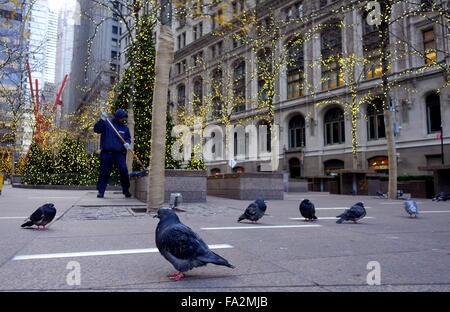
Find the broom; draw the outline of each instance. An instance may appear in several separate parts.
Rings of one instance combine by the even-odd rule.
[[[128,144],[127,143],[120,134],[108,118],[106,118],[106,120],[118,136],[124,144]],[[129,174],[130,177],[139,176],[143,176],[147,174],[148,172],[148,170],[142,170],[144,171],[139,171],[133,172]],[[141,167],[145,168],[145,167],[141,161],[131,148],[129,151],[131,152],[133,156]]]

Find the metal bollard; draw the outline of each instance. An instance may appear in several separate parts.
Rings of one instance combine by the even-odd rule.
[[[169,205],[171,209],[177,208],[182,202],[182,194],[178,193],[171,193],[170,198],[170,200]]]

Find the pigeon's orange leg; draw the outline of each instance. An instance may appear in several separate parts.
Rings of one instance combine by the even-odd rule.
[[[178,272],[180,273],[168,275],[169,278],[177,281],[184,277],[185,276],[183,272]]]

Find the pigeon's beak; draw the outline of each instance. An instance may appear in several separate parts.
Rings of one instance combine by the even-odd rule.
[[[156,214],[152,217],[155,218],[159,218],[159,216],[160,215]]]

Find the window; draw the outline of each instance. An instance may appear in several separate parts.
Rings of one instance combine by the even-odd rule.
[[[288,9],[287,7],[284,11],[285,16],[285,20],[286,22],[291,21],[292,17],[292,9],[290,6]]]
[[[295,9],[295,14],[297,18],[299,18],[303,17],[303,3],[299,2],[294,5]]]
[[[112,41],[112,46],[114,47],[118,47],[118,39],[113,38]]]
[[[381,99],[376,99],[369,105],[367,110],[368,130],[368,140],[376,140],[381,139],[386,137],[385,126],[384,116],[383,103]]]
[[[289,148],[293,149],[303,147],[305,146],[306,139],[305,132],[305,120],[303,116],[301,115],[296,115],[290,120],[289,125]]]
[[[436,43],[435,32],[433,28],[429,29],[422,32],[423,38],[424,49],[425,61],[426,64],[432,64],[436,62],[437,53],[436,52]]]
[[[186,32],[183,32],[183,33],[177,36],[177,49],[179,50],[185,47],[186,45]]]
[[[211,29],[214,30],[218,27],[222,25],[223,17],[223,12],[222,10],[218,10],[217,13],[212,15],[211,22]]]
[[[116,60],[118,57],[118,55],[117,51],[111,51],[111,58],[112,60]]]
[[[345,142],[345,126],[344,115],[343,111],[339,108],[334,108],[329,110],[325,115],[324,120],[325,145],[341,144]]]
[[[246,108],[246,88],[245,65],[245,61],[240,61],[237,65],[234,70],[233,83],[233,92],[235,105],[234,112],[243,112]]]
[[[203,26],[201,21],[200,23],[193,27],[193,30],[194,40],[200,39],[198,38],[202,37],[203,33]]]
[[[222,97],[223,95],[222,74],[222,70],[218,68],[213,71],[212,78],[211,90],[212,92],[212,101],[213,111],[212,113],[213,117],[218,117],[221,115],[223,107]]]
[[[193,54],[192,60],[193,62],[192,63],[194,67],[199,65],[203,63],[203,53],[201,50],[200,52],[194,55]]]
[[[266,76],[273,77],[272,70],[272,64],[271,51],[268,49],[263,49],[258,53],[257,57],[258,79],[257,85],[258,87],[258,99],[260,103],[265,103],[270,100],[269,97],[271,92],[273,88],[273,78],[266,79]]]
[[[389,164],[388,157],[384,156],[376,156],[378,157],[374,157],[368,160],[368,169],[371,170],[376,170],[377,173],[388,173],[389,168]]]
[[[328,90],[340,86],[344,84],[343,77],[341,77],[341,73],[340,66],[338,60],[342,54],[342,46],[341,31],[340,27],[336,24],[330,24],[326,30],[322,32],[321,37],[322,66],[322,90]]]
[[[379,36],[377,26],[375,25],[370,25],[366,22],[368,13],[367,12],[362,16],[363,22],[363,50],[364,58],[367,62],[364,64],[365,70],[365,79],[371,79],[382,76],[381,51],[380,47],[381,43],[381,40]]]
[[[344,169],[344,161],[336,159],[332,159],[324,162],[324,170],[326,175],[332,175],[334,172],[335,174],[337,170]]]
[[[242,46],[243,42],[242,37],[239,35],[234,35],[233,38],[233,48],[237,48],[241,46]]]
[[[177,91],[177,102],[178,110],[184,109],[185,107],[186,94],[185,91],[185,86],[186,85],[182,84],[178,86]]]
[[[304,94],[304,57],[303,44],[299,43],[298,40],[291,40],[288,45],[287,73],[287,95],[288,99],[298,98]]]
[[[197,113],[200,111],[201,107],[203,104],[203,82],[202,78],[197,78],[194,83],[193,90],[193,108],[195,113]]]
[[[217,168],[213,168],[212,170],[211,168],[211,174],[214,175],[220,175],[221,173],[221,169]]]
[[[421,10],[424,11],[428,11],[432,9],[433,7],[433,1],[431,0],[421,0],[420,7]]]
[[[112,26],[112,33],[114,34],[118,34],[118,26]]]
[[[440,101],[440,97],[438,94],[434,93],[426,97],[426,102],[427,120],[428,132],[429,134],[442,131],[441,130],[441,118]]]

